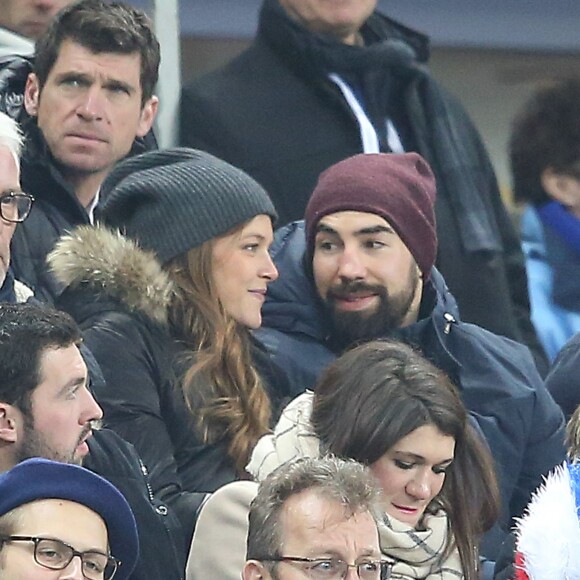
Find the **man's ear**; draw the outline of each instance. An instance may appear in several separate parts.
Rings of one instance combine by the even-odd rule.
[[[578,179],[574,177],[555,170],[551,167],[547,167],[541,174],[541,184],[546,193],[552,198],[567,207],[575,205],[577,202]]]
[[[17,426],[21,413],[12,405],[6,403],[0,402],[0,442],[4,442],[15,443],[18,438],[18,431]]]
[[[271,575],[265,568],[262,563],[256,560],[248,560],[245,564],[242,573],[242,580],[256,580],[260,579],[265,580],[271,580]]]
[[[24,94],[24,106],[28,114],[35,117],[38,113],[38,106],[40,94],[40,87],[37,76],[33,73],[29,73],[26,83]]]
[[[154,95],[149,99],[148,99],[142,109],[136,135],[138,137],[144,137],[150,130],[155,120],[158,109],[159,98]]]

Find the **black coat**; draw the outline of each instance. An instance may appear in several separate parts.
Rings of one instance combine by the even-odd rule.
[[[50,152],[46,142],[34,118],[29,118],[22,124],[26,139],[21,162],[21,186],[24,191],[34,196],[35,200],[28,219],[17,227],[11,243],[12,265],[15,277],[33,290],[36,297],[43,302],[53,303],[62,290],[48,270],[46,263],[46,257],[53,248],[59,237],[77,226],[91,223],[87,211],[78,200],[72,187],[65,179]],[[150,136],[152,141],[136,140],[129,155],[135,155],[155,146],[154,137]]]
[[[291,45],[283,52],[269,43],[261,29],[250,47],[224,67],[188,84],[183,90],[181,108],[181,144],[206,150],[245,170],[263,185],[272,197],[280,217],[280,225],[303,217],[306,204],[321,171],[341,160],[363,151],[357,120],[337,87],[325,77],[314,79],[303,71],[308,67],[294,56]],[[476,129],[461,105],[450,95],[443,93],[442,98],[454,115],[454,129],[474,157],[473,178],[478,188],[471,193],[479,196],[499,235],[502,250],[490,252],[469,252],[464,249],[456,219],[445,192],[439,192],[436,204],[439,244],[437,265],[457,299],[464,320],[475,323],[491,331],[525,343],[532,349],[542,371],[546,371],[546,359],[530,321],[528,292],[523,257],[517,235],[503,205],[491,163]],[[428,43],[425,37],[375,12],[374,18],[416,50],[419,61],[428,59]],[[416,121],[410,104],[421,98],[410,92],[402,97],[407,118],[403,125],[412,127]],[[423,151],[409,137],[405,143],[407,150]],[[441,170],[431,162],[436,174]],[[406,127],[405,135],[412,134]]]
[[[53,161],[43,136],[34,119],[30,119],[24,123],[26,144],[21,161],[21,186],[24,191],[34,196],[35,200],[28,219],[17,227],[11,245],[11,262],[16,277],[32,289],[39,300],[51,303],[60,292],[60,288],[49,272],[45,262],[46,257],[60,236],[76,226],[90,223],[87,212],[77,199],[72,188],[64,179]]]
[[[150,255],[135,247],[133,243],[104,229],[87,227],[59,246],[55,270],[58,280],[66,280],[69,287],[59,297],[58,306],[72,315],[82,328],[84,340],[101,367],[106,383],[95,387],[95,396],[103,408],[105,424],[133,444],[149,469],[154,493],[175,507],[178,515],[185,510],[181,502],[191,503],[188,498],[196,492],[211,492],[221,486],[238,478],[224,439],[212,445],[204,443],[199,435],[195,419],[187,409],[179,384],[183,367],[182,355],[191,352],[169,335],[166,323],[170,284],[166,275]],[[283,375],[276,372],[266,352],[256,345],[253,351],[255,365],[269,391],[273,408],[278,410],[285,402],[288,389]]]
[[[88,443],[90,451],[84,462],[84,467],[100,475],[115,485],[125,496],[135,516],[138,527],[140,555],[137,566],[131,576],[131,580],[180,580],[184,578],[185,565],[191,538],[187,536],[172,510],[154,496],[148,478],[147,471],[132,445],[122,439],[112,431],[104,429],[94,432]]]
[[[569,419],[580,403],[580,334],[576,334],[564,345],[555,360],[551,369],[546,378],[546,386],[562,409],[566,418]]]

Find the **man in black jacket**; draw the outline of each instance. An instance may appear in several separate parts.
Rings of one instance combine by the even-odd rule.
[[[259,19],[258,33],[252,45],[230,64],[184,87],[181,109],[181,144],[209,151],[248,172],[265,187],[275,204],[282,225],[303,216],[306,203],[320,173],[332,164],[357,153],[417,151],[431,164],[438,183],[437,209],[439,248],[437,264],[458,301],[463,319],[530,346],[542,367],[546,360],[529,318],[529,303],[523,257],[517,236],[501,200],[495,175],[480,136],[462,106],[432,78],[425,65],[429,56],[429,39],[375,11],[377,0],[349,0],[338,3],[325,0],[264,0]]]
[[[63,462],[81,464],[112,482],[125,495],[136,517],[140,540],[140,559],[132,578],[142,580],[182,580],[196,512],[204,495],[189,494],[189,530],[184,530],[171,508],[156,499],[147,479],[147,471],[132,446],[110,431],[97,429],[102,412],[89,390],[87,363],[91,365],[91,381],[102,380],[88,353],[80,351],[80,330],[67,314],[30,304],[4,304],[0,305],[0,447],[0,473],[31,457],[40,457]]]
[[[159,44],[153,32],[151,20],[141,11],[120,3],[110,3],[100,0],[83,0],[62,10],[44,35],[38,38],[32,73],[28,76],[24,93],[24,106],[29,117],[22,125],[27,139],[22,161],[22,186],[38,200],[27,224],[19,230],[13,241],[13,265],[17,277],[32,288],[38,298],[50,301],[58,293],[58,289],[46,271],[44,259],[62,233],[77,225],[92,222],[101,183],[117,161],[132,153],[144,150],[141,140],[149,131],[156,115],[158,100],[153,91],[158,78]]]

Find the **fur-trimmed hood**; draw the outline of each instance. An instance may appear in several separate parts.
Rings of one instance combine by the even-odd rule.
[[[113,231],[103,226],[90,226],[84,225],[75,229],[69,234],[62,236],[51,253],[47,256],[47,261],[57,281],[66,288],[72,290],[82,288],[97,295],[119,301],[133,312],[139,312],[160,323],[165,324],[167,320],[167,311],[172,291],[172,284],[168,276],[162,269],[154,253],[140,249],[134,241],[121,235],[118,231]]]

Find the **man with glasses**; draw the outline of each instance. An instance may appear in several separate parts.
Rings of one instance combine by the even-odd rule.
[[[243,580],[288,580],[309,578],[313,580],[334,580],[357,577],[363,580],[382,580],[390,577],[390,563],[381,556],[376,520],[381,517],[380,493],[365,468],[355,462],[329,458],[319,459],[303,459],[283,466],[261,483],[250,509],[247,545],[247,561],[242,573]]]
[[[29,214],[33,201],[33,197],[24,193],[20,189],[20,175],[19,162],[22,145],[22,136],[19,130],[17,123],[5,114],[0,113],[0,302],[5,301],[13,302],[25,298],[26,294],[23,286],[15,281],[10,268],[10,245],[17,223],[23,222]]]
[[[35,458],[24,461],[0,476],[0,577],[12,580],[72,579],[77,580],[126,580],[131,576],[137,561],[139,548],[136,524],[132,511],[123,495],[109,482],[81,467]]]

